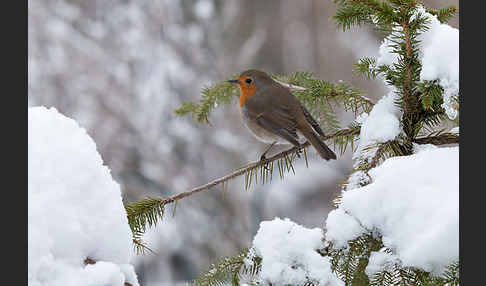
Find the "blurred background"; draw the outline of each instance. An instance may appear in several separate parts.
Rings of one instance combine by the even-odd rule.
[[[149,196],[166,197],[205,183],[259,158],[266,146],[255,139],[242,123],[235,98],[234,104],[218,107],[211,116],[211,126],[196,123],[189,117],[176,117],[173,111],[184,101],[198,101],[201,88],[218,82],[249,68],[257,68],[272,73],[289,73],[299,70],[311,71],[318,77],[331,82],[342,80],[362,90],[375,102],[385,93],[382,83],[360,78],[352,72],[353,65],[361,56],[376,56],[381,40],[378,34],[366,27],[342,33],[332,19],[337,7],[332,1],[222,0],[137,0],[44,0],[28,2],[28,105],[54,107],[67,116],[76,119],[96,142],[98,150],[121,188],[124,201],[131,202]],[[169,215],[143,238],[156,253],[132,258],[141,285],[177,285],[191,280],[222,256],[233,255],[242,248],[250,246],[261,221],[287,217],[307,227],[323,227],[327,214],[332,208],[332,202],[351,169],[352,162],[349,150],[335,161],[327,162],[320,159],[314,150],[310,148],[308,169],[304,160],[296,159],[296,175],[290,174],[282,181],[276,177],[269,184],[254,186],[248,191],[244,191],[244,178],[233,179],[223,201],[220,187],[186,198],[179,203],[175,217]],[[427,7],[438,8],[453,4],[459,6],[459,0],[424,1]],[[354,115],[340,112],[342,127],[352,121]],[[458,29],[459,20],[456,16],[449,23]],[[272,150],[276,152],[286,147],[281,146]]]

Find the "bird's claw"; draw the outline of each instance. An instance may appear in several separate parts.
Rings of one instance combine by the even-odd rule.
[[[268,170],[268,165],[269,161],[266,157],[264,153],[260,158],[260,162],[264,163],[263,164],[263,168],[266,170]]]
[[[301,158],[301,154],[303,151],[302,152],[302,148],[303,147],[299,146],[296,151],[296,154],[298,158]]]

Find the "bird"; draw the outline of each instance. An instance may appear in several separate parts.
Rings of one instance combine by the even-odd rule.
[[[272,79],[269,75],[262,71],[254,69],[250,69],[243,72],[236,78],[227,81],[239,85],[240,93],[239,104],[243,121],[254,136],[262,142],[270,144],[260,159],[265,161],[267,152],[276,144],[291,144],[297,147],[299,151],[302,146],[300,142],[303,135],[315,149],[320,156],[326,160],[336,159],[336,155],[318,136],[325,136],[323,131],[317,122],[301,102],[291,93],[289,89]]]

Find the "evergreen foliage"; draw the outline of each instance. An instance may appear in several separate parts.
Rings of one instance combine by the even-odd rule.
[[[364,272],[368,263],[371,252],[380,252],[393,253],[392,250],[384,247],[381,237],[377,237],[370,232],[363,235],[349,242],[347,248],[342,248],[334,249],[331,245],[322,251],[323,255],[328,255],[332,258],[331,265],[334,272],[348,285],[357,286],[364,285],[382,286],[405,285],[459,285],[459,262],[457,261],[450,264],[442,277],[433,276],[429,273],[417,268],[409,267],[402,267],[398,262],[369,276]]]
[[[351,0],[349,1],[335,1],[339,6],[335,18],[339,27],[346,30],[356,25],[369,24],[386,34],[391,43],[392,52],[398,56],[398,60],[392,65],[377,65],[377,60],[373,58],[362,58],[355,66],[356,72],[370,79],[382,76],[388,85],[394,86],[399,99],[396,103],[402,111],[401,125],[404,133],[389,141],[368,146],[367,149],[375,149],[373,158],[362,158],[356,162],[354,170],[358,176],[365,176],[370,169],[376,166],[387,157],[408,155],[413,152],[413,143],[438,145],[443,144],[458,143],[458,134],[446,133],[442,130],[434,131],[446,118],[444,110],[441,106],[443,102],[443,90],[436,81],[420,81],[421,64],[418,51],[418,35],[427,30],[428,20],[419,10],[420,1],[404,0],[375,1],[371,0]],[[346,285],[459,285],[459,262],[453,262],[440,278],[422,270],[395,264],[391,269],[384,269],[368,277],[364,271],[372,251],[377,251],[383,247],[381,238],[373,236],[370,232],[350,241],[345,249],[333,249],[331,245],[328,254],[331,258],[333,268]],[[437,11],[429,9],[426,11],[437,16],[441,22],[447,22],[457,10],[454,6]],[[363,185],[369,183],[369,176],[362,179]],[[337,206],[341,203],[339,196],[334,202]],[[385,250],[392,253],[390,249]]]
[[[178,115],[183,115],[191,113],[193,117],[197,122],[202,123],[209,123],[209,116],[212,110],[221,104],[227,104],[231,102],[235,97],[239,96],[239,90],[234,84],[230,83],[226,80],[211,87],[206,87],[201,90],[202,97],[199,103],[187,102],[184,103],[174,112]]]
[[[148,246],[143,242],[141,238],[145,232],[147,227],[151,227],[156,224],[159,220],[163,218],[164,214],[164,208],[167,203],[167,199],[153,198],[149,197],[140,201],[125,205],[126,213],[127,211],[128,222],[132,232],[133,236],[134,249],[136,250],[137,254],[145,254],[147,250],[153,253]]]
[[[207,271],[200,275],[200,278],[192,281],[191,285],[196,286],[221,286],[230,284],[234,286],[240,285],[240,280],[244,279],[248,281],[247,284],[252,285],[259,285],[257,281],[253,281],[257,276],[261,268],[261,258],[252,254],[252,252],[248,249],[244,249],[236,255],[222,258],[217,264],[211,265]]]
[[[355,66],[356,72],[370,79],[383,78],[389,86],[393,86],[398,99],[396,104],[402,112],[400,127],[404,131],[392,140],[368,145],[364,151],[371,151],[372,157],[357,157],[351,176],[359,178],[359,185],[364,186],[370,182],[368,171],[378,165],[388,157],[409,155],[413,153],[413,144],[432,144],[437,145],[459,143],[459,135],[435,129],[447,119],[442,103],[444,90],[436,81],[419,81],[422,65],[420,61],[418,36],[428,29],[429,21],[419,8],[423,5],[417,0],[333,0],[339,6],[334,18],[338,27],[345,31],[354,26],[370,25],[382,33],[390,42],[391,52],[397,55],[396,63],[377,65],[377,59],[368,57],[360,59]],[[453,262],[440,277],[416,268],[402,266],[398,262],[369,276],[365,270],[372,252],[381,251],[393,253],[392,249],[385,248],[381,236],[373,229],[349,242],[346,248],[334,248],[331,243],[319,253],[330,258],[332,270],[348,285],[459,285],[459,261]],[[329,135],[322,139],[332,141],[342,154],[349,145],[355,150],[354,142],[358,139],[361,126],[357,121],[345,128],[341,127],[334,110],[340,107],[357,115],[370,112],[374,104],[358,90],[345,83],[331,83],[314,77],[311,73],[299,71],[289,75],[271,75],[275,80],[288,85],[289,89],[308,109]],[[265,285],[258,278],[262,258],[250,254],[250,250],[246,249],[234,256],[224,258],[195,280],[191,285],[240,285],[241,277],[247,277],[250,285]],[[245,189],[249,189],[252,183],[272,181],[275,164],[282,180],[288,172],[294,172],[293,161],[302,156],[307,162],[306,143],[303,157],[296,147],[271,157],[269,161],[252,163],[228,175],[228,179],[245,174]],[[179,115],[191,114],[197,122],[208,123],[211,112],[221,104],[233,103],[239,94],[238,87],[224,81],[203,89],[201,101],[183,103],[175,112]],[[164,216],[164,205],[175,201],[168,199],[149,198],[126,207],[135,242],[139,240],[147,226],[152,226]],[[441,22],[447,22],[458,10],[452,6],[440,10],[426,9],[428,13],[436,15]],[[229,185],[223,180],[222,191],[223,197]],[[340,196],[333,201],[337,207],[340,203]],[[311,280],[305,285],[315,285]]]
[[[377,251],[383,247],[381,240],[377,239],[372,234],[365,234],[348,243],[348,248],[344,249],[333,249],[331,244],[327,249],[327,253],[323,252],[332,258],[331,263],[332,270],[339,275],[337,276],[348,283],[347,285],[370,285],[369,279],[365,272],[365,269],[368,263],[369,257],[372,251]]]
[[[345,111],[351,111],[356,115],[362,112],[369,112],[373,105],[370,99],[366,98],[361,91],[344,82],[334,83],[327,82],[323,80],[315,78],[312,73],[299,71],[289,75],[273,75],[273,79],[303,88],[292,90],[293,94],[302,102],[313,116],[324,128],[328,132],[335,132],[341,129],[335,111],[337,107],[343,107]]]
[[[252,185],[260,182],[262,185],[272,180],[274,170],[278,170],[279,176],[282,181],[289,172],[295,173],[294,162],[299,157],[304,159],[308,168],[307,153],[305,149],[311,145],[307,142],[302,145],[301,153],[304,155],[298,155],[298,149],[295,147],[277,154],[269,158],[265,161],[258,161],[241,167],[230,174],[222,178],[190,191],[167,198],[158,198],[148,197],[139,201],[125,205],[129,224],[133,234],[134,247],[138,253],[146,253],[147,250],[152,252],[141,239],[147,228],[155,226],[157,222],[164,218],[165,210],[165,205],[174,203],[172,214],[174,216],[178,201],[182,198],[200,190],[205,189],[221,184],[222,199],[228,190],[228,180],[240,175],[245,175],[245,190],[249,190]],[[342,129],[322,139],[328,139],[332,138],[335,145],[344,146],[339,148],[343,153],[349,143],[352,147],[356,136],[359,135],[360,125],[351,124],[348,128]]]
[[[333,104],[341,106],[347,111],[351,111],[357,114],[360,112],[369,112],[373,105],[370,99],[366,98],[360,90],[351,87],[350,85],[343,82],[337,83],[331,83],[314,77],[312,73],[300,71],[298,71],[290,75],[271,75],[275,80],[299,87],[300,88],[290,90],[306,107],[311,113],[328,132],[335,132],[341,128],[338,120],[334,111]],[[202,92],[202,98],[197,102],[185,102],[174,112],[178,115],[182,115],[191,114],[196,121],[200,123],[209,123],[209,117],[214,108],[222,104],[234,103],[239,94],[239,87],[224,80],[210,87],[203,88]]]

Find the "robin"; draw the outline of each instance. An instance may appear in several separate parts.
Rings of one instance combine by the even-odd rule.
[[[249,130],[261,141],[271,144],[263,154],[260,160],[266,160],[265,156],[274,144],[291,144],[301,149],[300,136],[305,137],[317,151],[324,160],[336,159],[335,153],[320,139],[318,135],[324,136],[323,131],[307,109],[301,103],[288,89],[275,81],[264,72],[257,70],[251,69],[241,73],[238,78],[229,82],[238,84],[240,89],[240,96],[239,103],[244,121]]]

